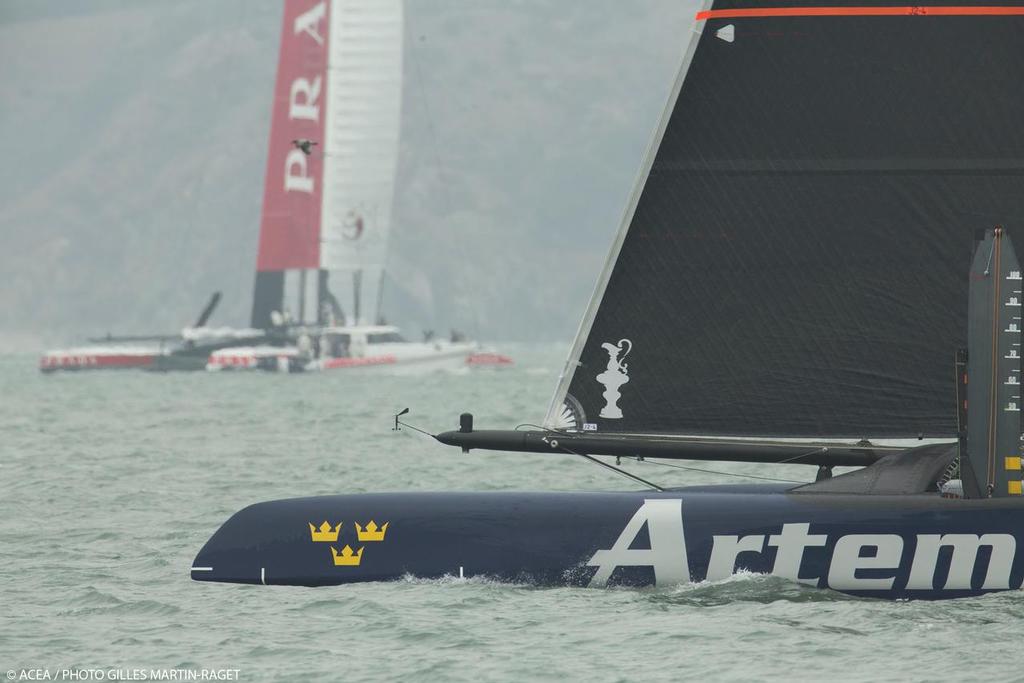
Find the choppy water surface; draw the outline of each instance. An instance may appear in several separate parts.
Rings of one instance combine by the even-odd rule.
[[[633,485],[579,459],[513,454],[461,454],[407,432],[391,432],[390,415],[408,405],[410,421],[433,430],[453,428],[461,411],[473,410],[480,428],[505,428],[540,418],[554,384],[563,348],[514,348],[520,364],[510,371],[416,376],[340,372],[321,375],[93,373],[40,376],[30,356],[0,356],[0,669],[240,668],[240,680],[665,680],[670,679],[1021,680],[1017,639],[1024,630],[1024,600],[1018,593],[939,603],[856,600],[759,576],[668,590],[540,589],[478,580],[408,581],[315,589],[192,583],[188,569],[197,550],[230,514],[252,502],[283,497],[383,490],[622,489]],[[651,463],[633,466],[637,473],[667,485],[732,481],[728,476],[660,469]],[[790,467],[759,472],[788,478],[809,478],[810,468]],[[749,466],[717,465],[711,468],[747,473]]]

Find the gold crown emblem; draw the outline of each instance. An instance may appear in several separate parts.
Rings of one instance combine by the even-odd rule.
[[[342,522],[340,522],[332,529],[329,523],[325,520],[318,529],[311,523],[308,523],[312,542],[336,542],[338,538]]]
[[[335,566],[359,566],[364,548],[360,547],[357,551],[353,551],[350,546],[345,545],[340,554],[332,545],[331,549],[334,563]]]
[[[364,528],[355,522],[358,540],[362,542],[368,542],[383,541],[390,522],[384,523],[379,529],[375,521],[371,520]]]

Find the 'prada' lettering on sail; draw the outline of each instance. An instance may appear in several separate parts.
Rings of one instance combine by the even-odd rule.
[[[290,87],[288,114],[289,120],[304,120],[316,123],[320,120],[320,108],[319,99],[322,91],[323,79],[320,73],[312,75],[300,75],[293,78]],[[297,191],[309,194],[315,193],[315,178],[309,174],[307,155],[301,149],[291,148],[285,158],[284,188],[286,192]],[[324,42],[319,24],[326,18],[326,5],[322,1],[294,19],[293,33],[299,38],[315,41],[317,45],[323,46]]]

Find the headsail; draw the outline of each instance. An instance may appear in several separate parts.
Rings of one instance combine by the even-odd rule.
[[[967,272],[974,230],[1002,223],[1019,242],[1024,236],[1024,72],[1024,10],[1020,1],[1001,8],[966,5],[908,12],[892,1],[867,8],[832,1],[769,8],[749,0],[720,0],[702,11],[659,133],[607,267],[582,326],[545,424],[597,432],[846,438],[955,437],[956,421],[953,356],[967,339]]]

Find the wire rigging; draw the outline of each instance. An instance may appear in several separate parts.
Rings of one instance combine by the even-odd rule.
[[[641,460],[637,457],[637,461],[646,463],[684,470],[712,474],[746,478],[767,481],[785,483],[806,484],[810,482],[745,474],[735,473],[717,470],[711,470],[702,468],[698,468],[659,461],[645,459]]]
[[[617,462],[622,457],[631,457],[638,462],[648,462],[652,464],[684,470],[727,476],[783,483],[806,484],[810,482],[777,478],[692,467],[652,460],[639,456],[616,456]],[[589,455],[575,452],[556,441],[556,447],[568,453],[581,456],[630,478],[635,479],[660,491],[665,489],[633,475],[625,470],[616,467],[595,458]],[[783,464],[792,463],[808,456],[821,452],[827,452],[827,447],[822,446],[772,464]],[[521,428],[526,427],[542,431],[555,436],[562,436],[561,432],[530,423],[521,423],[514,427],[517,431]]]

